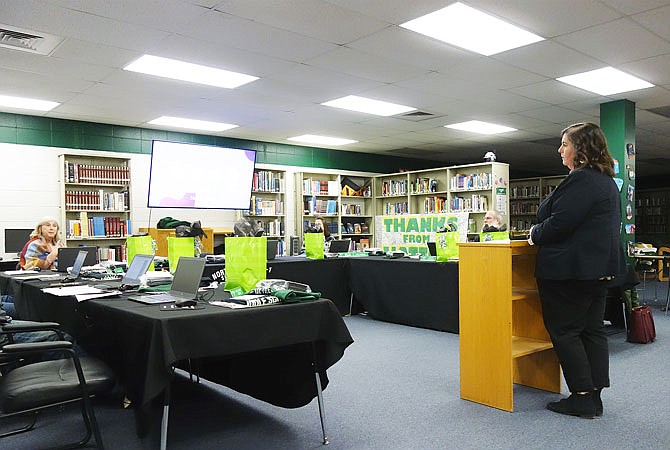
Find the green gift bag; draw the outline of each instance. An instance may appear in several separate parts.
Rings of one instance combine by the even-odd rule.
[[[499,232],[484,232],[480,233],[480,242],[486,242],[504,240],[509,240],[509,231],[501,231]]]
[[[194,237],[167,237],[168,249],[168,261],[170,272],[174,274],[180,257],[184,256],[187,257],[194,257],[195,253],[194,246]]]
[[[305,241],[305,245],[306,257],[312,259],[324,259],[324,233],[307,233],[304,235]]]
[[[436,261],[440,262],[444,262],[454,258],[458,258],[459,254],[458,249],[458,241],[460,236],[460,232],[438,232],[436,235]]]
[[[148,236],[131,236],[126,239],[126,244],[127,262],[129,266],[133,259],[136,254],[143,254],[152,255],[155,253],[153,244],[153,240],[151,236],[147,235]],[[148,270],[153,271],[155,266],[151,264]]]
[[[228,237],[225,241],[225,274],[226,278],[225,289],[230,290],[240,287],[246,292],[254,288],[259,281],[266,279],[267,251],[267,237]]]

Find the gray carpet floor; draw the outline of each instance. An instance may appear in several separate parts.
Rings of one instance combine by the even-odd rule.
[[[459,399],[459,335],[375,321],[363,315],[344,318],[356,342],[345,352],[344,358],[329,370],[330,385],[324,392],[327,431],[331,450],[446,449],[670,449],[670,318],[658,309],[665,304],[666,283],[658,286],[658,299],[644,299],[653,306],[658,341],[646,345],[627,343],[624,333],[611,334],[610,341],[612,387],[603,392],[604,417],[588,420],[558,415],[545,410],[545,404],[561,396],[519,386],[514,387],[515,413],[509,413]],[[175,383],[168,444],[169,449],[263,449],[294,450],[323,448],[316,400],[302,408],[289,410],[275,407],[210,383],[192,384],[181,374]],[[136,437],[132,411],[121,409],[117,399],[96,399],[96,409],[107,449],[158,449],[159,408],[150,435],[142,439]],[[43,415],[34,431],[0,441],[0,448],[8,450],[44,448],[74,436],[80,427],[77,408],[68,408]]]

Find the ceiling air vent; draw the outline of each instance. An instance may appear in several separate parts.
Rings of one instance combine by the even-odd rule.
[[[53,35],[52,35],[0,24],[0,47],[40,54],[45,55],[49,55],[64,39]]]
[[[419,121],[434,118],[437,116],[432,113],[424,111],[420,111],[416,110],[396,117],[403,119],[415,121]]]

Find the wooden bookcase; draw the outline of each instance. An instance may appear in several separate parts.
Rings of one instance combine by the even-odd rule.
[[[552,176],[550,177],[528,178],[510,180],[510,229],[521,231],[529,230],[535,222],[536,213],[540,203],[558,186],[565,176]]]
[[[520,384],[543,390],[559,393],[561,386],[561,375],[559,363],[543,323],[541,308],[534,275],[536,248],[523,241],[514,241],[507,243],[459,243],[459,323],[460,345],[460,392],[461,398],[511,412],[514,410],[513,384]]]
[[[638,242],[651,243],[655,248],[666,247],[670,247],[670,189],[658,189],[640,190],[635,193],[635,207],[636,239]]]
[[[365,175],[329,173],[320,173],[300,172],[295,175],[296,208],[297,214],[296,226],[298,235],[302,236],[306,228],[313,225],[316,217],[322,216],[332,235],[337,239],[351,239],[356,249],[372,246],[374,234],[374,207],[372,193],[372,177]],[[356,195],[343,193],[343,185],[346,181],[353,182],[359,189]]]
[[[286,213],[285,209],[286,175],[286,171],[271,169],[257,168],[254,172],[250,209],[244,213],[249,219],[259,221],[265,231],[264,235],[271,239],[276,239],[279,241],[278,250],[278,255],[284,255],[286,248]]]
[[[99,256],[101,260],[112,259],[121,260],[124,254],[125,238],[131,233],[130,174],[130,162],[128,158],[94,156],[82,154],[61,154],[59,158],[60,221],[62,238],[67,246],[94,245],[99,246]]]
[[[468,212],[476,231],[482,230],[485,212],[490,209],[498,209],[505,217],[505,222],[509,213],[509,168],[507,164],[494,162],[463,165],[374,176],[375,211],[377,215],[427,214],[433,213]]]

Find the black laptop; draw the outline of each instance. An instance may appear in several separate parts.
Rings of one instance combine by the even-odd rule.
[[[336,240],[330,241],[328,253],[344,253],[350,251],[351,243],[351,239],[344,239],[340,240]]]
[[[436,251],[436,243],[434,242],[426,242],[427,245],[430,257],[431,256],[437,256]]]
[[[93,266],[97,264],[98,248],[97,246],[88,246],[84,247],[63,247],[58,250],[58,260],[57,270],[60,272],[66,272],[68,267],[72,267],[80,251],[83,251],[87,253],[86,258],[84,262],[84,266]]]

